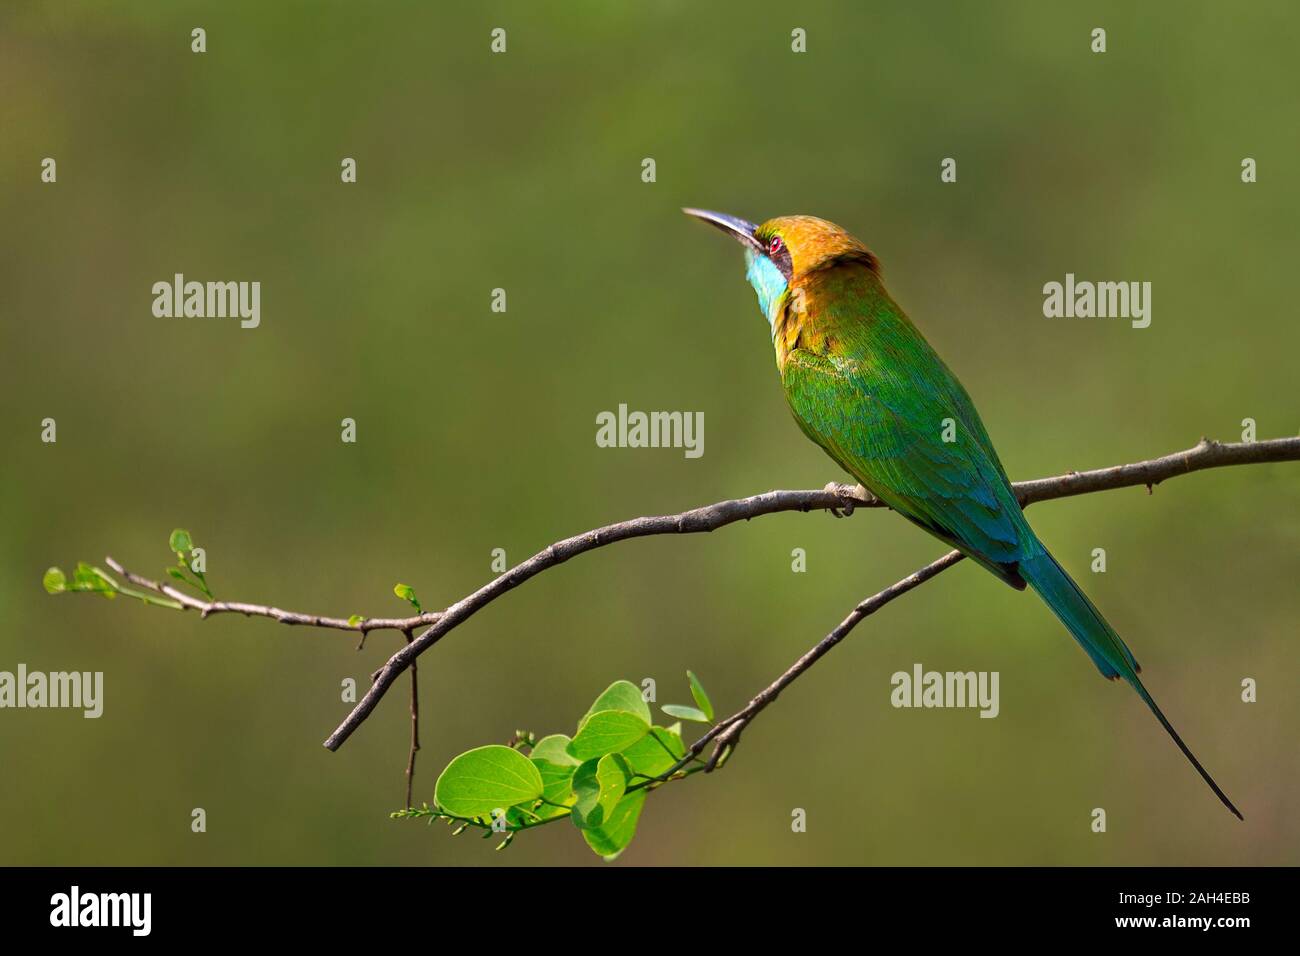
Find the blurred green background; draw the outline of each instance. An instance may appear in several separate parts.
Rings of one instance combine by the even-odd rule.
[[[1297,433],[1295,275],[1300,246],[1293,4],[900,4],[497,3],[493,4],[6,3],[0,14],[0,429],[0,669],[105,671],[105,716],[58,711],[0,711],[0,864],[600,864],[566,823],[528,833],[499,855],[484,841],[386,817],[402,801],[408,732],[404,683],[336,755],[320,746],[345,711],[339,681],[365,678],[397,645],[378,633],[360,653],[348,635],[42,593],[41,572],[110,553],[138,572],[161,575],[169,530],[184,525],[206,549],[217,596],[323,613],[401,613],[396,580],[438,608],[489,580],[492,548],[517,562],[557,538],[614,520],[843,477],[790,420],[738,248],[678,212],[687,203],[759,219],[803,211],[841,222],[879,253],[892,291],[973,393],[1013,478],[1146,459],[1210,437],[1235,441],[1249,416],[1263,438]],[[1041,604],[964,565],[876,615],[756,721],[727,770],[652,797],[622,864],[1255,864],[1298,863],[1296,582],[1300,575],[1300,465],[1214,470],[1167,483],[1035,506],[1033,524],[1134,647],[1154,695],[1247,817],[1243,826],[1223,810],[1130,690],[1104,682]],[[891,514],[777,515],[701,537],[638,540],[574,560],[494,604],[420,660],[424,720],[417,800],[455,753],[527,729],[567,732],[613,678],[657,679],[660,702],[684,701],[689,666],[728,713],[774,677],[863,598],[942,553],[938,544]],[[933,670],[999,670],[1002,715],[891,709],[889,675],[918,661]],[[1041,286],[1065,276],[1153,282],[1153,325],[1043,319]],[[262,282],[262,325],[152,317],[152,284],[175,274]],[[618,406],[705,413],[705,454],[595,447],[595,415]],[[1109,573],[1087,573],[1092,548],[1107,548]],[[508,53],[489,54],[489,30],[507,28]],[[1091,808],[1108,809],[1109,833],[1089,832]],[[358,159],[359,182],[339,183],[342,157]],[[958,183],[940,184],[940,159],[958,159]],[[1259,680],[1259,703],[1239,702],[1242,678]],[[1089,52],[1092,27],[1108,29],[1108,53]],[[1259,160],[1258,184],[1239,181],[1244,156]],[[357,419],[358,444],[340,443],[341,418]],[[57,158],[58,184],[39,182],[43,157]],[[42,418],[58,420],[58,444],[38,440]],[[207,810],[208,833],[190,833],[191,808]],[[508,290],[508,313],[488,311],[494,287]],[[189,52],[194,26],[206,28],[208,53]],[[790,53],[792,28],[807,30],[808,53]],[[791,833],[791,809],[807,810],[808,833]],[[807,549],[808,573],[790,572],[794,547]],[[640,181],[642,158],[657,160],[657,183]]]

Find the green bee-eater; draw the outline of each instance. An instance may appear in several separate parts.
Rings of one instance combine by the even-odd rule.
[[[967,392],[884,288],[877,259],[863,244],[834,223],[808,216],[777,217],[759,225],[715,212],[686,208],[688,214],[719,228],[743,244],[749,280],[770,328],[782,384],[795,419],[804,433],[868,490],[893,509],[1020,591],[1030,585],[1071,633],[1106,678],[1127,680],[1224,805],[1241,819],[1241,815],[1175,731],[1140,680],[1138,663],[1124,642],[1032,532],[984,426]]]

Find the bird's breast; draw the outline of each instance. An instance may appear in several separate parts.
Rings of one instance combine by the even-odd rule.
[[[782,307],[773,319],[773,341],[779,370],[783,371],[790,353],[797,348],[817,354],[826,354],[833,345],[833,337],[821,318],[824,314],[815,290],[804,283],[796,283],[791,286]]]

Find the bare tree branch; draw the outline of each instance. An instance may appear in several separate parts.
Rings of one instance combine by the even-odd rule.
[[[743,499],[725,501],[673,515],[637,518],[603,527],[555,543],[444,610],[427,629],[393,655],[373,677],[372,686],[323,745],[336,751],[370,714],[396,678],[427,649],[482,608],[535,575],[580,554],[624,540],[652,535],[708,532],[740,520],[785,511],[827,510],[850,513],[857,507],[883,507],[882,501],[851,486],[832,484],[819,491],[773,491]],[[1224,444],[1203,439],[1193,448],[1147,461],[1019,483],[1013,486],[1022,504],[1145,484],[1149,489],[1161,481],[1198,470],[1233,465],[1300,460],[1300,437],[1257,442]],[[786,686],[872,611],[957,562],[950,554],[860,604],[850,616],[812,651],[806,665],[797,664],[773,686],[776,690],[741,721],[740,728]],[[728,731],[716,728],[712,740]],[[771,686],[755,700],[772,690]]]
[[[1196,471],[1228,466],[1300,460],[1300,436],[1255,442],[1221,443],[1203,438],[1193,448],[1146,461],[1083,472],[1071,472],[1066,475],[1017,483],[1013,486],[1022,505],[1048,500],[1120,488],[1145,485],[1149,489],[1167,479]]]
[[[954,550],[883,590],[860,602],[844,620],[786,670],[782,675],[752,698],[745,707],[718,723],[692,744],[681,761],[660,775],[659,780],[666,780],[701,753],[711,741],[715,742],[714,750],[705,766],[707,773],[721,764],[738,742],[741,733],[757,714],[771,704],[785,688],[813,665],[864,619],[887,604],[961,561],[965,556]]]
[[[264,617],[286,624],[352,631],[364,636],[375,629],[401,631],[407,643],[371,676],[372,686],[324,744],[335,751],[367,717],[402,670],[411,669],[411,740],[407,768],[407,807],[418,749],[418,687],[413,666],[418,656],[477,611],[538,573],[583,553],[624,540],[651,535],[705,533],[741,520],[779,512],[829,510],[836,514],[850,514],[857,508],[886,506],[859,486],[832,483],[820,490],[778,490],[742,499],[724,501],[672,515],[637,518],[606,526],[554,543],[446,609],[403,618],[336,618],[290,611],[253,603],[203,600],[174,587],[132,573],[111,557],[105,559],[109,567],[132,585],[168,598],[168,606],[198,611],[202,617],[225,612]],[[1300,437],[1246,443],[1224,444],[1203,439],[1193,448],[1141,462],[1017,483],[1013,487],[1023,507],[1034,502],[1144,484],[1149,490],[1166,479],[1199,470],[1234,465],[1300,460]],[[683,763],[697,757],[712,740],[716,745],[706,767],[713,770],[734,746],[745,726],[792,682],[871,613],[958,562],[961,554],[954,551],[860,603],[845,620],[739,711],[717,724],[693,745]],[[416,629],[428,628],[416,637]]]

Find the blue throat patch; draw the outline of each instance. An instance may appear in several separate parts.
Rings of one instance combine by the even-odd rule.
[[[752,249],[746,246],[745,253],[747,268],[746,277],[757,295],[762,312],[770,327],[774,327],[774,309],[787,288],[786,279],[776,265],[768,258],[757,253]]]

